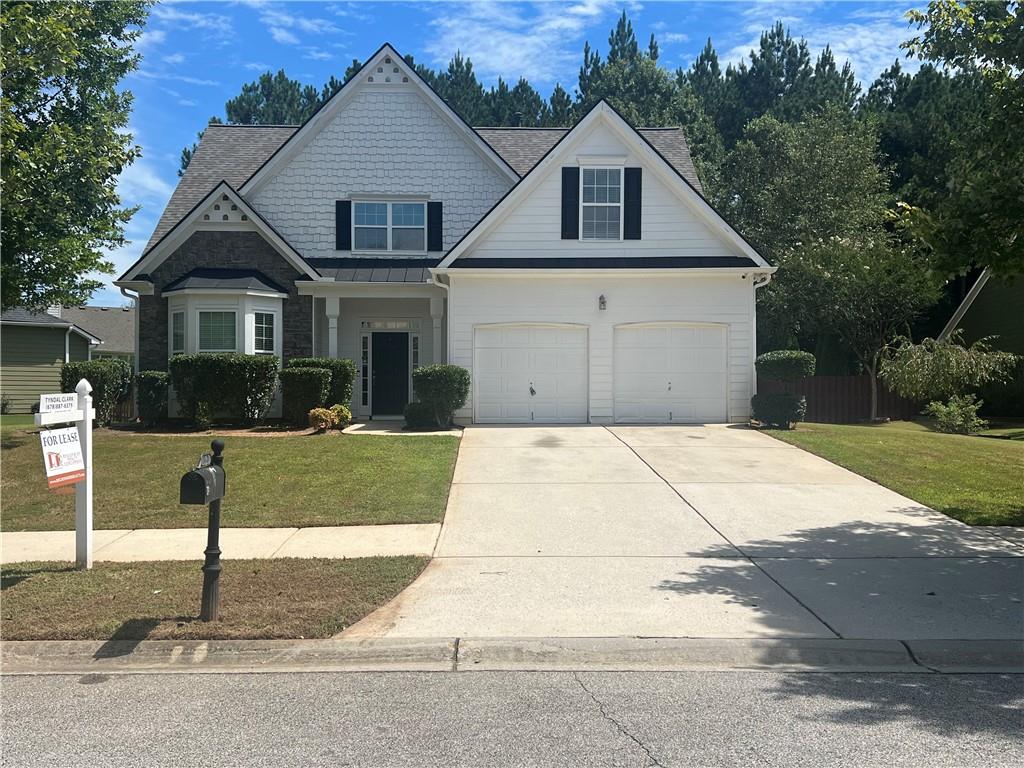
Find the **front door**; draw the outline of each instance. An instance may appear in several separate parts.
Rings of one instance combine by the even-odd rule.
[[[373,332],[372,337],[372,360],[371,365],[372,387],[372,414],[377,416],[392,415],[401,415],[409,399],[409,334],[404,332]]]

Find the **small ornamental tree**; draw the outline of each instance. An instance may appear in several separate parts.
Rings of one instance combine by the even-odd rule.
[[[412,375],[414,389],[419,405],[410,404],[412,411],[406,414],[411,426],[428,426],[423,421],[432,420],[434,425],[444,428],[451,424],[454,412],[463,407],[469,394],[470,374],[466,369],[459,366],[447,364],[435,364],[418,368]]]
[[[760,393],[751,398],[751,408],[752,418],[765,425],[789,429],[804,418],[806,411],[806,397],[788,392]],[[791,381],[815,375],[816,361],[813,354],[799,350],[776,350],[760,355],[754,362],[758,374],[766,378],[781,381]]]
[[[813,376],[816,368],[816,359],[812,353],[799,350],[775,350],[759,355],[755,362],[757,373],[766,378],[782,381],[790,381],[802,378]]]

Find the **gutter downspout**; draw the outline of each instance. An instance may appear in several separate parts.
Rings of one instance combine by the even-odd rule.
[[[140,353],[139,347],[140,343],[139,326],[140,321],[139,312],[139,296],[129,294],[127,288],[121,287],[119,289],[121,294],[132,302],[134,310],[134,327],[135,334],[133,367],[135,375],[139,373]]]
[[[450,326],[451,322],[450,317],[450,285],[442,281],[439,276],[430,269],[431,282],[445,291],[447,302],[447,306],[445,309],[445,335],[446,357],[446,362],[451,364],[451,331]]]
[[[752,372],[752,395],[757,395],[757,375],[755,362],[757,355],[757,339],[756,310],[757,290],[767,285],[772,279],[773,273],[762,274],[753,276],[752,282],[753,288],[752,294],[753,298],[752,315],[752,356],[751,360]]]
[[[66,328],[65,338],[64,363],[70,363],[70,339],[71,327]]]
[[[988,281],[991,276],[991,270],[986,266],[980,275],[939,335],[937,341],[945,341],[954,332],[964,316]]]

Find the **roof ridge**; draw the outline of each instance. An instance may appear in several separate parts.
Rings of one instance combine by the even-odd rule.
[[[297,124],[246,124],[224,123],[208,123],[206,127],[231,128],[296,128],[301,127]]]

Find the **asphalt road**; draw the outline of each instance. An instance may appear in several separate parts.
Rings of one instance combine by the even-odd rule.
[[[213,674],[17,677],[2,678],[3,762],[5,766],[422,766],[833,766],[1018,766],[1024,764],[1024,676],[726,673],[473,672],[465,673]]]

